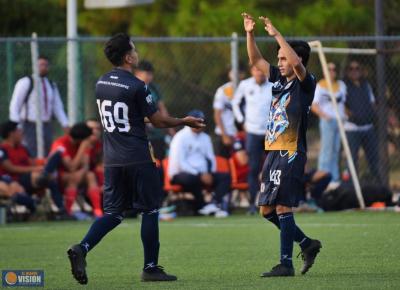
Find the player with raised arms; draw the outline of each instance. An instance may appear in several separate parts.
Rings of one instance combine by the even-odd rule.
[[[251,64],[262,70],[273,85],[272,90],[273,97],[269,114],[265,143],[265,148],[267,155],[262,171],[262,178],[258,203],[261,215],[280,229],[280,263],[270,271],[263,273],[261,277],[288,276],[294,276],[295,273],[292,262],[293,242],[299,243],[304,264],[301,273],[305,274],[313,264],[322,246],[320,241],[308,238],[295,223],[292,208],[297,205],[297,199],[303,188],[302,182],[307,151],[306,138],[307,122],[316,86],[316,81],[314,76],[305,69],[310,55],[310,46],[305,41],[293,41],[287,42],[277,29],[272,24],[269,18],[263,17],[259,18],[263,23],[268,34],[276,40],[278,45],[278,66],[273,66],[263,58],[256,44],[254,35],[255,19],[247,13],[242,13],[247,40],[247,50]]]
[[[132,74],[133,69],[138,63],[138,54],[133,43],[128,35],[120,33],[111,38],[106,44],[104,50],[107,59],[113,64],[114,68],[109,72],[100,77],[96,85],[96,98],[104,134],[103,140],[105,175],[103,203],[104,207],[104,216],[95,221],[81,242],[69,248],[67,253],[71,264],[73,277],[81,284],[87,284],[88,280],[86,272],[86,254],[95,247],[105,235],[121,223],[125,209],[132,207],[142,212],[141,235],[144,251],[144,265],[141,277],[142,281],[170,281],[177,280],[176,276],[167,274],[158,263],[160,245],[159,241],[158,212],[161,203],[162,189],[159,175],[150,153],[148,140],[146,135],[144,119],[147,117],[154,127],[163,128],[182,126],[189,126],[195,128],[205,127],[204,120],[188,116],[182,119],[165,116],[159,112],[146,85]]]

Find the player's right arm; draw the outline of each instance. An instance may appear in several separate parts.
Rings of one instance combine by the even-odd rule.
[[[161,111],[156,111],[155,113],[148,117],[153,126],[157,127],[158,128],[169,128],[181,126],[187,126],[195,128],[201,128],[205,127],[205,124],[203,119],[197,118],[190,116],[188,116],[184,118],[176,118],[168,116],[163,115],[159,112]]]
[[[85,165],[88,163],[88,158],[87,153],[89,149],[91,146],[90,140],[87,138],[81,142],[77,152],[75,156],[72,159],[68,156],[63,156],[62,161],[63,165],[67,170],[71,172],[76,170]],[[66,150],[65,147],[64,150]]]
[[[19,80],[18,80],[14,88],[9,107],[9,119],[14,122],[20,122],[20,113],[25,100],[24,99],[24,98],[28,92],[30,79],[27,77],[25,77]]]
[[[254,18],[249,14],[245,12],[241,14],[244,20],[244,27],[246,32],[247,46],[247,50],[249,58],[251,64],[255,66],[260,70],[263,71],[265,75],[269,78],[269,76],[270,64],[264,59],[259,50],[256,44],[254,33],[254,29],[255,23]]]
[[[151,94],[147,87],[143,84],[137,91],[137,100],[140,107],[143,113],[145,118],[147,117],[153,126],[159,128],[169,128],[181,126],[183,125],[195,128],[201,128],[206,126],[203,119],[188,116],[184,118],[175,118],[164,114],[159,111],[152,100]]]
[[[40,169],[43,167],[37,166],[22,166],[13,164],[8,157],[8,155],[6,151],[2,149],[0,149],[0,164],[3,168],[6,171],[12,174],[20,174],[29,173]]]

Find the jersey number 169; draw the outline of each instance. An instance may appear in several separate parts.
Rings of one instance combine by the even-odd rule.
[[[101,103],[101,100],[97,99],[97,104],[99,111],[100,116],[103,127],[109,132],[113,132],[117,128],[119,132],[129,132],[131,128],[129,123],[128,112],[128,107],[125,103],[121,102],[117,102],[113,105],[110,100],[103,100]]]

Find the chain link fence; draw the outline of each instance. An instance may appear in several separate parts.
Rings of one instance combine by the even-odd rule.
[[[208,132],[213,133],[214,128],[212,106],[214,95],[217,88],[228,81],[228,71],[231,64],[232,42],[233,38],[228,37],[218,38],[134,38],[140,58],[151,61],[155,68],[155,82],[159,88],[170,114],[176,116],[183,116],[191,109],[196,108],[205,111],[208,121]],[[377,164],[378,169],[383,175],[387,174],[392,189],[400,189],[400,83],[400,37],[381,37],[385,48],[381,53],[384,64],[384,88],[384,94],[380,93],[376,66],[377,58],[376,54],[326,53],[327,61],[333,61],[338,67],[338,79],[344,79],[348,72],[346,68],[351,60],[355,60],[359,63],[362,76],[369,82],[376,98],[376,116],[373,127],[377,134],[378,143],[377,148],[369,148],[378,152],[379,158]],[[97,108],[95,104],[94,87],[98,77],[111,68],[103,53],[103,45],[107,38],[77,38],[79,54],[77,99],[78,103],[77,108],[79,121],[97,116]],[[2,38],[0,42],[0,56],[3,60],[0,64],[0,68],[3,74],[3,80],[0,84],[0,121],[8,119],[8,106],[16,80],[31,73],[30,38]],[[49,78],[57,83],[66,109],[67,99],[67,40],[63,38],[39,38],[39,53],[49,58],[51,64]],[[349,48],[375,48],[377,38],[372,37],[307,37],[307,41],[318,39],[322,41],[323,46]],[[311,115],[309,126],[309,167],[316,167],[320,145],[318,119],[315,115]],[[271,39],[260,38],[258,42],[260,50],[271,63],[276,64],[276,45]],[[358,166],[361,181],[371,179],[371,174],[364,152],[360,151]],[[322,69],[315,52],[310,59],[308,69],[315,74],[318,80],[322,78]],[[238,55],[232,58],[247,63],[246,45],[244,37],[237,38]],[[342,172],[345,168],[346,164],[343,156],[340,161]]]

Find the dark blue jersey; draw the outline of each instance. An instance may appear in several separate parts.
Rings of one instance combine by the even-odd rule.
[[[270,74],[269,81],[273,83],[272,94],[273,95],[268,120],[265,147],[266,150],[287,150],[291,154],[297,152],[307,153],[306,136],[308,117],[313,99],[316,86],[316,81],[314,76],[308,72],[302,82],[297,77],[287,82],[286,77],[282,76],[278,68],[274,66],[270,66]]]
[[[152,162],[147,138],[145,130],[144,117],[149,117],[158,110],[146,85],[131,73],[122,69],[116,68],[100,77],[96,85],[96,100],[104,131],[103,137],[104,159],[105,166],[121,166],[140,163]]]

